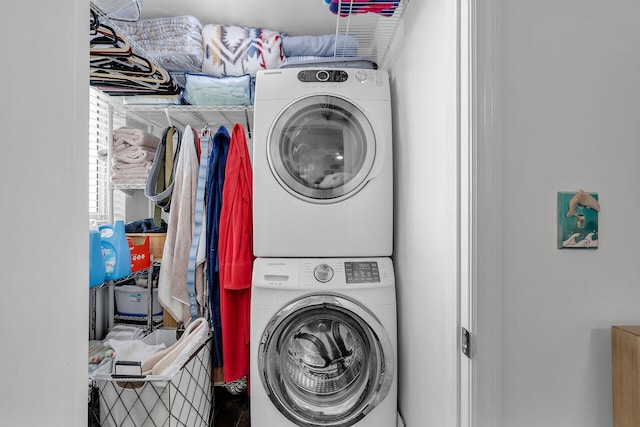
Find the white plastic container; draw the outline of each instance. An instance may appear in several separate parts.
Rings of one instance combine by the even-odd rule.
[[[149,292],[147,288],[134,285],[121,285],[115,287],[115,296],[116,310],[119,315],[132,316],[146,316],[148,313],[148,302]],[[153,294],[152,315],[162,315],[162,309],[158,299],[158,289],[154,287]]]

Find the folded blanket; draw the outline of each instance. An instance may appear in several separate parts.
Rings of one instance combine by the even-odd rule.
[[[225,106],[247,106],[252,104],[251,87],[251,78],[248,74],[243,76],[216,77],[204,75],[187,74],[184,96],[185,101],[192,105]]]
[[[315,36],[311,35],[297,36],[289,36],[283,33],[282,43],[283,53],[285,57],[300,56],[340,57],[349,56],[356,56],[358,53],[358,40],[354,35],[331,34]]]
[[[95,340],[89,340],[89,364],[96,364],[102,362],[103,359],[108,358],[113,358],[115,355],[115,351],[110,347],[105,346],[103,341]]]
[[[280,33],[273,30],[233,25],[206,24],[202,29],[202,35],[204,50],[204,59],[202,65],[202,72],[217,77],[250,75],[254,78],[258,70],[277,68],[284,58],[282,50],[282,39]]]
[[[146,19],[130,23],[119,23],[119,28],[128,38],[143,49],[159,66],[168,70],[174,70],[196,72],[200,72],[203,59],[202,26],[199,20],[192,16],[181,16]]]
[[[104,340],[117,339],[125,340],[140,339],[145,336],[145,330],[142,328],[136,326],[120,324],[116,324],[107,334]]]

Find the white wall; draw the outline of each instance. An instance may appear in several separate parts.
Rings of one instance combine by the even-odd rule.
[[[88,1],[78,0],[65,2],[12,2],[0,28],[0,37],[3,41],[3,65],[0,69],[3,83],[0,122],[2,130],[2,155],[0,159],[0,234],[2,241],[0,261],[0,348],[0,411],[3,426],[81,426],[87,423],[87,335],[88,273],[85,261],[88,253],[87,178],[87,161],[88,85],[86,36],[88,27]]]
[[[443,0],[411,1],[405,10],[398,49],[390,65],[393,107],[395,172],[395,237],[394,258],[398,291],[399,343],[399,407],[408,427],[455,426],[457,422],[457,358],[456,191],[457,187],[455,113],[456,12],[454,2]]]
[[[519,426],[607,427],[612,425],[610,326],[616,324],[640,324],[640,319],[640,255],[633,232],[640,201],[636,194],[640,176],[640,35],[638,24],[640,5],[636,0],[599,1],[593,0],[510,0],[502,2],[503,53],[503,248],[503,423],[504,427]],[[581,188],[599,194],[602,209],[599,222],[600,246],[597,250],[560,250],[556,248],[556,196],[558,191],[576,191]]]
[[[234,0],[232,8],[227,0],[176,1],[172,0],[143,0],[143,17],[148,18],[182,15],[195,15],[203,25],[210,24],[231,24],[260,27],[285,32],[291,35],[324,34],[335,32],[336,16],[329,12],[329,6],[320,0],[306,0],[300,1],[282,0],[278,1]]]

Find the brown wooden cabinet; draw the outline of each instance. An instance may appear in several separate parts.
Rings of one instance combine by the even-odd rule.
[[[640,326],[612,326],[611,332],[612,348],[613,415],[614,427],[640,427]]]

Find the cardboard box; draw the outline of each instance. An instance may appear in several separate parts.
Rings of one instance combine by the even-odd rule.
[[[154,260],[159,260],[162,258],[166,237],[166,233],[127,233],[126,236],[131,238],[135,246],[144,244],[145,239],[148,235],[149,239],[149,249],[152,256]]]

